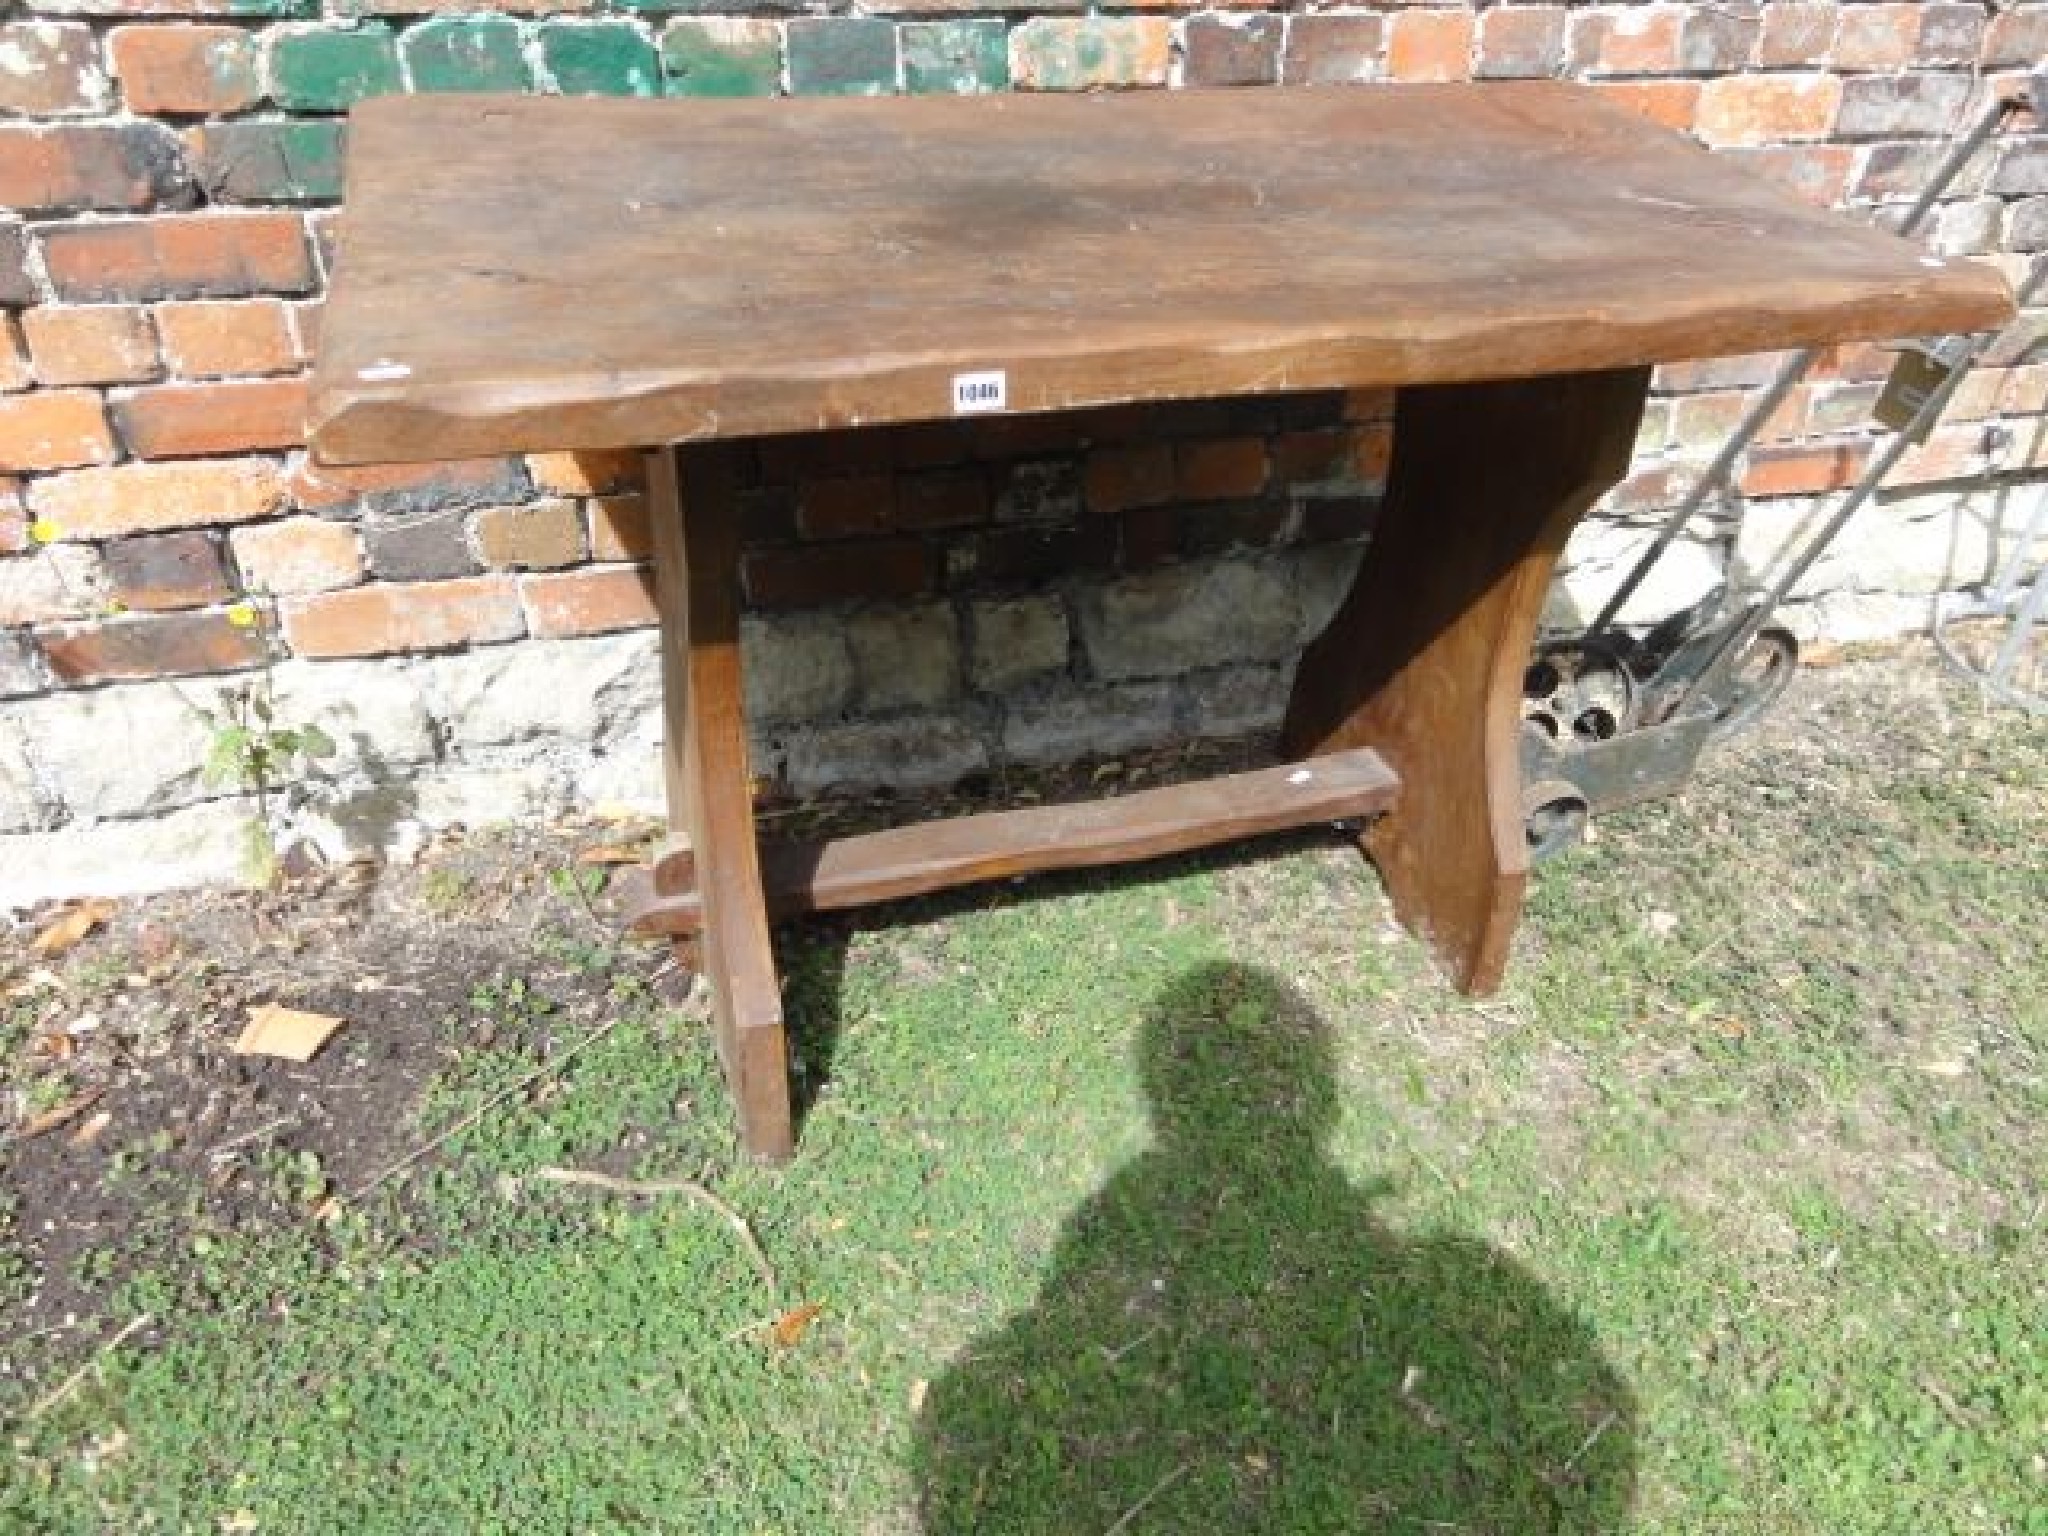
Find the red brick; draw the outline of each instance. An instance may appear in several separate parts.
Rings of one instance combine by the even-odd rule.
[[[169,384],[117,394],[112,407],[115,423],[131,454],[144,458],[168,458],[289,448],[303,441],[306,383],[302,376],[276,379]]]
[[[1678,465],[1658,464],[1635,470],[1607,492],[1599,504],[1607,514],[1625,515],[1670,507],[1681,498],[1692,477],[1690,470]]]
[[[1394,442],[1394,428],[1391,422],[1383,421],[1354,427],[1351,431],[1351,475],[1364,484],[1383,484],[1391,464]]]
[[[928,590],[931,583],[930,561],[923,546],[910,540],[875,540],[862,542],[854,558],[843,548],[782,549],[755,551],[744,562],[744,587],[753,604],[765,608],[813,607],[860,598],[910,597]]]
[[[1881,381],[1889,377],[1896,357],[1892,352],[1874,342],[1840,343],[1823,350],[1811,371],[1811,376],[1816,379],[1833,379],[1862,382]]]
[[[1679,30],[1682,11],[1674,5],[1629,5],[1610,17],[1600,18],[1607,24],[1599,29],[1598,46],[1590,65],[1593,73],[1611,75],[1665,74],[1677,69]]]
[[[632,450],[584,451],[528,455],[526,463],[536,489],[556,495],[583,496],[640,488],[643,483],[642,455]]]
[[[0,106],[0,111],[32,117],[97,114],[106,110],[109,100],[107,81],[99,66],[91,27],[81,23],[30,22],[0,26]]]
[[[2048,410],[2048,364],[2030,364],[2008,369],[2008,380],[2002,403],[2005,412],[2026,415],[2040,414]]]
[[[634,561],[650,559],[653,552],[648,503],[644,495],[636,492],[592,500],[589,504],[589,539],[592,558],[599,561]]]
[[[1923,442],[1909,451],[1887,478],[1886,485],[1923,484],[1972,479],[1982,474],[1987,465],[1992,437],[1981,423],[1939,427]]]
[[[264,375],[292,371],[302,361],[286,304],[272,297],[230,301],[173,302],[159,305],[155,312],[165,360],[176,374],[190,378]]]
[[[1480,78],[1514,78],[1545,77],[1556,73],[1561,65],[1568,11],[1561,5],[1491,7],[1482,14],[1479,25],[1476,76]]]
[[[1290,17],[1281,77],[1289,84],[1343,84],[1378,79],[1385,31],[1384,21],[1379,15],[1303,13]]]
[[[253,36],[238,27],[212,25],[127,25],[114,28],[108,37],[111,58],[129,110],[143,114],[210,114],[234,112],[254,104],[263,94]]]
[[[1385,388],[1347,390],[1343,396],[1342,419],[1347,422],[1363,422],[1391,418],[1395,410],[1396,392]]]
[[[1752,497],[1822,494],[1854,483],[1868,461],[1870,446],[1865,441],[1830,444],[1799,444],[1751,449],[1741,483],[1743,494]]]
[[[16,477],[0,476],[0,553],[17,553],[29,548],[28,519],[22,493],[22,482]]]
[[[399,585],[382,584],[284,600],[282,610],[286,640],[294,654],[311,658],[360,656],[437,650],[519,638],[525,630],[515,579],[503,574]]]
[[[1806,3],[1771,3],[1764,8],[1756,63],[1763,68],[1812,68],[1826,63],[1832,51],[1838,23],[1838,5],[1831,3]]]
[[[1690,72],[1717,73],[1737,71],[1747,67],[1759,37],[1760,23],[1753,6],[1747,10],[1725,4],[1690,4],[1681,25],[1679,45],[1679,68]]]
[[[147,311],[132,305],[38,307],[25,312],[21,322],[34,362],[36,377],[46,386],[134,383],[156,378],[160,372],[155,335]]]
[[[315,276],[303,222],[296,214],[273,212],[213,212],[56,227],[42,233],[46,267],[55,290],[63,298],[75,300],[118,299],[141,300],[188,297],[236,297],[265,292],[302,293],[313,288]]]
[[[1165,503],[1173,498],[1175,487],[1174,453],[1170,444],[1153,442],[1098,449],[1089,454],[1084,468],[1084,491],[1088,508],[1100,513],[1118,513],[1134,508]]]
[[[1285,434],[1272,441],[1272,475],[1280,484],[1289,485],[1301,482],[1318,482],[1346,476],[1351,468],[1349,436],[1337,427]]]
[[[73,125],[0,125],[0,204],[25,212],[47,213],[70,210],[135,211],[189,200],[190,183],[177,137],[158,123],[134,123]]]
[[[884,531],[893,526],[896,507],[896,477],[887,473],[806,479],[800,486],[797,507],[798,525],[804,536],[813,538],[834,538]]]
[[[646,566],[587,569],[520,578],[520,595],[526,610],[531,633],[542,638],[595,634],[653,625],[657,620],[653,571]]]
[[[1821,207],[1841,206],[1847,198],[1849,180],[1855,168],[1856,152],[1848,146],[1823,144],[1788,146],[1776,145],[1732,152],[1740,155],[1744,164],[1786,187],[1804,199]]]
[[[363,579],[364,567],[359,536],[353,524],[310,517],[291,517],[236,528],[229,534],[231,549],[247,590],[280,595],[299,595],[355,585]]]
[[[580,509],[572,500],[553,498],[532,503],[488,508],[475,514],[472,526],[476,547],[484,564],[490,568],[553,569],[577,563],[585,558],[583,521]]]
[[[34,381],[27,348],[14,316],[4,311],[0,311],[0,394],[15,392],[28,388]]]
[[[1463,80],[1470,77],[1474,27],[1472,14],[1467,10],[1425,9],[1403,11],[1392,18],[1388,45],[1387,78],[1404,82],[1438,82]]]
[[[1700,92],[1699,82],[1687,80],[1596,81],[1592,88],[1610,103],[1658,125],[1682,131],[1691,128],[1696,113]]]
[[[2048,54],[2048,4],[2024,4],[2004,11],[1993,18],[1984,37],[1981,61],[1988,68],[2036,69]]]
[[[1920,35],[1922,6],[1918,4],[1856,4],[1842,8],[1832,61],[1835,69],[1864,71],[1900,69],[1914,62]]]
[[[475,503],[519,494],[522,483],[516,461],[498,458],[387,465],[323,466],[308,458],[296,464],[290,486],[294,504],[304,510],[329,511],[357,504],[411,506],[453,499]]]
[[[33,514],[54,524],[61,539],[105,539],[150,530],[252,521],[278,511],[284,499],[278,465],[263,459],[130,464],[72,471],[32,482],[29,495]]]
[[[1673,402],[1672,435],[1674,442],[1685,451],[1701,454],[1718,449],[1731,435],[1750,410],[1754,398],[1743,390],[1727,390],[1688,395]],[[1794,390],[1765,423],[1761,435],[1767,439],[1781,439],[1803,435],[1812,391],[1803,388]]]
[[[1695,129],[1702,141],[1715,146],[1752,145],[1788,140],[1825,138],[1832,125],[1843,94],[1840,79],[1831,75],[1750,76],[1727,76],[1706,82],[1701,92]]]
[[[1285,22],[1281,16],[1261,13],[1241,14],[1211,13],[1189,17],[1182,29],[1184,80],[1190,86],[1235,86],[1273,84],[1279,79],[1279,53]]]
[[[1914,62],[1923,65],[1969,66],[1978,59],[1986,28],[1985,7],[1980,3],[1969,3],[1930,3],[1920,6],[1919,36]]]
[[[958,539],[946,552],[946,575],[951,586],[1004,586],[1043,584],[1065,574],[1109,570],[1117,560],[1121,530],[1133,520],[1155,516],[1169,526],[1178,526],[1175,509],[1160,507],[1134,510],[1120,518],[1092,517],[1077,525],[1004,527]]]
[[[0,399],[0,471],[45,470],[109,463],[116,455],[100,395],[90,390],[36,390]]]
[[[124,617],[88,625],[69,625],[37,630],[37,639],[53,673],[63,682],[78,684],[154,677],[200,675],[262,666],[268,650],[261,626],[239,627],[223,613],[183,613],[170,615]]]
[[[127,608],[151,610],[187,609],[225,602],[234,595],[217,542],[209,534],[195,530],[123,539],[108,544],[102,559],[112,597]]]
[[[895,527],[908,531],[933,530],[961,526],[985,520],[990,514],[988,477],[980,466],[932,470],[904,475],[898,478]]]
[[[1266,446],[1262,439],[1249,437],[1178,444],[1175,457],[1175,486],[1178,497],[1193,501],[1215,500],[1254,496],[1264,489],[1268,472]]]

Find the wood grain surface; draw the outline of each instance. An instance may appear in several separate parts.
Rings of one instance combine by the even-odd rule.
[[[1528,869],[1518,736],[1523,674],[1555,562],[1579,517],[1626,471],[1649,382],[1647,368],[1553,378],[1417,387],[1400,392],[1386,498],[1351,591],[1300,662],[1282,733],[1283,750],[1300,755],[1369,747],[1383,755],[1403,786],[1397,811],[1370,826],[1364,839],[1402,921],[1426,940],[1459,990],[1484,994],[1499,986],[1522,905]]]
[[[779,845],[762,850],[761,865],[767,906],[774,917],[860,906],[1029,873],[1110,865],[1158,857],[1321,822],[1362,819],[1387,811],[1397,798],[1397,780],[1376,752],[1356,750],[1194,782],[1162,786],[1113,798],[957,817],[820,843]],[[703,903],[695,888],[695,865],[658,864],[652,895],[632,912],[630,927],[642,933],[694,934],[703,924]]]
[[[862,99],[632,101],[479,96],[383,97],[353,110],[338,270],[326,308],[309,422],[315,454],[334,464],[621,446],[936,418],[953,414],[956,375],[999,370],[1010,412],[1154,399],[1534,376],[1833,341],[1988,328],[2010,312],[2004,281],[1983,265],[1929,258],[1565,83]]]

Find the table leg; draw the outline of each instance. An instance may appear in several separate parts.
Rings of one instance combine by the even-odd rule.
[[[1426,939],[1459,990],[1484,994],[1499,986],[1528,873],[1518,740],[1522,679],[1557,556],[1575,523],[1627,469],[1648,383],[1647,368],[1524,380],[1408,388],[1397,402],[1393,461],[1382,511],[1352,589],[1326,628],[1304,653],[1287,712],[1282,742],[1292,756],[1371,746],[1392,765],[1401,787],[1393,810],[1373,824],[1364,839],[1403,923]]]
[[[766,1161],[784,1161],[794,1149],[784,1018],[771,948],[754,825],[739,646],[738,538],[735,449],[723,443],[654,450],[648,464],[661,640],[666,745],[664,755],[672,835],[687,844],[670,848],[657,865],[657,887],[666,894],[695,885],[703,906],[699,962],[711,988],[717,1036],[747,1150]]]

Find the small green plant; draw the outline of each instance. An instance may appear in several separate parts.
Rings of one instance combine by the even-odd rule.
[[[212,737],[202,776],[210,783],[231,785],[255,801],[254,814],[245,830],[245,873],[259,887],[273,884],[279,866],[273,827],[273,808],[289,796],[298,780],[335,751],[335,743],[320,726],[310,723],[292,725],[279,722],[269,670],[235,688],[221,690],[215,708],[197,708]]]

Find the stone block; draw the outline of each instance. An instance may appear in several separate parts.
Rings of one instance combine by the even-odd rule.
[[[816,720],[837,715],[848,706],[854,694],[855,670],[844,622],[837,614],[793,613],[769,621],[749,616],[743,620],[741,633],[744,679],[749,720],[756,722]]]
[[[1070,653],[1069,619],[1063,604],[1054,596],[1034,595],[1015,598],[975,602],[969,610],[971,641],[969,671],[975,689],[990,693],[1005,693],[1027,680],[1067,670]]]
[[[240,806],[219,802],[193,806],[151,819],[64,826],[61,830],[0,836],[0,908],[28,906],[52,899],[88,896],[119,897],[197,886],[243,884],[247,818]]]
[[[1158,744],[1176,735],[1173,685],[1160,681],[1104,686],[1075,685],[1064,681],[1010,702],[1003,723],[1001,742],[1004,757],[1018,763],[1059,763],[1090,753],[1110,753]]]
[[[1287,669],[1273,665],[1219,669],[1189,678],[1184,686],[1193,703],[1196,733],[1205,737],[1240,737],[1278,728],[1287,702]]]
[[[908,607],[876,608],[857,613],[846,622],[846,633],[854,664],[861,707],[865,710],[935,709],[951,700],[959,689],[960,663],[957,621],[951,607],[940,602]]]
[[[956,717],[922,715],[821,726],[792,732],[769,747],[761,762],[779,762],[783,776],[797,793],[807,794],[835,788],[855,788],[885,785],[911,789],[944,786],[986,768],[990,759],[987,741],[970,723]]]
[[[1076,605],[1084,651],[1097,675],[1107,679],[1169,676],[1188,669],[1278,658],[1295,646],[1302,616],[1297,597],[1281,568],[1272,563],[1226,560],[1213,563],[1170,566],[1083,590]]]
[[[77,693],[60,693],[9,706],[11,717],[45,788],[77,818],[140,816],[223,795],[228,789],[203,783],[202,771],[212,745],[212,730],[195,709],[214,707],[219,690],[203,685],[184,685],[183,693],[163,683],[145,683]]]

